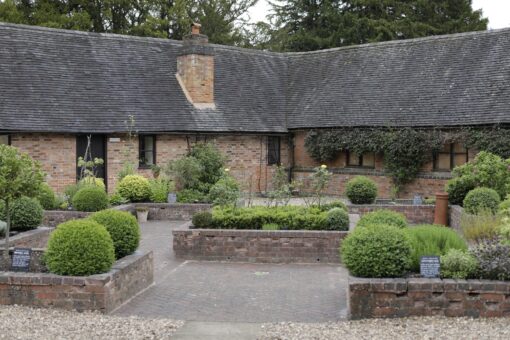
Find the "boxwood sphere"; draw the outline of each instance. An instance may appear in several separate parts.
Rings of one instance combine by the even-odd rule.
[[[91,186],[87,185],[77,191],[72,200],[73,207],[78,211],[93,212],[105,209],[108,207],[108,197],[105,191],[99,187],[90,185]]]
[[[63,223],[57,226],[56,230],[51,233],[48,243],[47,250],[44,257],[45,262],[50,272],[61,275],[82,276],[97,274],[109,271],[115,260],[115,253],[112,239],[105,227],[94,221],[89,219],[83,219],[81,220],[74,220]]]
[[[346,195],[353,204],[370,204],[374,202],[377,196],[377,186],[375,182],[364,176],[358,176],[354,178],[347,182],[345,193]]]
[[[359,277],[372,277],[376,278],[387,277],[402,277],[410,267],[411,259],[411,245],[403,230],[387,225],[371,226],[364,228],[357,228],[351,233],[346,238],[342,243],[341,249],[342,261],[349,270],[352,275]]]
[[[344,209],[340,208],[333,208],[327,212],[326,222],[328,230],[345,231],[349,230],[349,215]]]
[[[126,175],[120,182],[118,187],[118,191],[121,196],[133,202],[137,202],[144,201],[148,200],[150,196],[150,184],[148,179],[142,176],[138,175]]]
[[[466,196],[463,202],[463,206],[466,212],[472,214],[479,214],[484,212],[488,212],[493,214],[497,212],[500,201],[500,196],[495,190],[488,188],[481,187],[471,190]]]
[[[394,226],[400,228],[407,228],[407,222],[406,218],[403,214],[393,211],[385,209],[381,209],[375,211],[364,214],[357,223],[357,227],[365,227],[371,225],[387,225]]]
[[[24,231],[37,228],[42,223],[44,211],[41,205],[37,199],[26,197],[22,197],[13,201],[10,206],[11,218],[11,231]],[[6,221],[5,203],[0,200],[0,220]]]
[[[138,248],[140,240],[140,229],[136,218],[128,212],[113,210],[103,210],[90,216],[89,218],[102,225],[105,226],[111,237],[114,245],[116,258],[118,259],[133,253]]]

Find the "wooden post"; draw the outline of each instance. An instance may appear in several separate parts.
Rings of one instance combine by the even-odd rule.
[[[448,202],[448,193],[438,192],[440,193],[436,193],[436,200],[434,218],[434,224],[448,226],[448,213],[449,209]]]

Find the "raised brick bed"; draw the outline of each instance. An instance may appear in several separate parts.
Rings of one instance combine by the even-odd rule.
[[[47,244],[50,234],[53,230],[53,228],[43,227],[39,227],[39,228],[32,230],[20,233],[14,236],[10,237],[9,244],[10,247],[37,248],[45,248]],[[4,247],[5,241],[3,238],[0,242],[0,248]]]
[[[425,279],[421,278],[413,279],[366,279],[349,277],[349,302],[351,319],[405,317],[438,315],[456,317],[510,317],[510,282],[479,280],[457,280]]]
[[[342,240],[347,236],[348,232],[328,231],[277,231],[243,230],[192,229],[194,230],[173,230],[173,248],[177,258],[199,260],[272,263],[340,263],[339,250]]]
[[[88,212],[83,212],[68,210],[52,210],[50,211],[44,211],[44,213],[42,225],[49,227],[55,227],[60,224],[67,221],[72,220],[84,218],[88,217],[92,213]]]
[[[0,272],[0,304],[7,305],[15,304],[36,307],[53,307],[81,311],[89,310],[107,313],[113,310],[142,291],[153,283],[153,252],[145,253],[138,252],[132,255],[123,258],[116,262],[113,267],[108,273],[83,277],[62,276],[45,273],[34,273]]]
[[[193,215],[198,212],[207,211],[211,209],[211,204],[182,204],[178,203],[174,204],[162,203],[139,203],[130,205],[133,212],[135,206],[147,207],[149,209],[148,220],[191,220]]]
[[[432,224],[434,220],[434,215],[435,205],[406,205],[384,204],[374,204],[372,205],[348,205],[348,209],[350,214],[357,214],[362,215],[376,210],[385,209],[395,211],[401,213],[405,215],[409,223],[414,224]]]

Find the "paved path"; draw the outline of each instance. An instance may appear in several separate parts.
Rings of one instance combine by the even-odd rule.
[[[345,268],[333,265],[287,265],[183,261],[173,258],[171,230],[182,227],[183,222],[151,221],[142,226],[142,235],[141,250],[154,250],[155,272],[155,285],[113,313],[119,315],[134,315],[152,317],[164,317],[189,321],[226,322],[268,322],[291,321],[314,322],[335,321],[346,317],[347,309],[346,303],[347,275]]]

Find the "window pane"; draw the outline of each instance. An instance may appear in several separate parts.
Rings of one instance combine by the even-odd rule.
[[[363,155],[363,166],[370,167],[374,167],[375,165],[375,153],[366,153],[364,154]]]
[[[9,141],[8,135],[0,135],[0,144],[5,144],[7,145]]]
[[[454,166],[459,166],[465,164],[467,160],[466,161],[467,157],[466,154],[457,154],[455,155],[454,156]]]
[[[436,160],[436,164],[435,168],[438,170],[450,170],[450,154],[440,153],[442,154],[438,154]]]
[[[467,153],[467,149],[464,147],[462,143],[455,143],[453,149],[455,153]]]
[[[153,154],[152,150],[148,151],[145,151],[144,153],[145,159],[145,164],[148,165],[153,165],[154,163]]]
[[[145,140],[144,150],[147,151],[151,151],[155,148],[153,148],[154,144],[154,137],[152,136],[145,136],[144,140]]]
[[[442,153],[450,153],[451,151],[451,144],[449,143],[446,144],[445,143],[440,151]]]
[[[355,153],[349,152],[348,165],[355,166],[360,166],[360,156]]]
[[[267,157],[268,165],[280,164],[280,137],[277,137],[269,136],[267,140]]]

